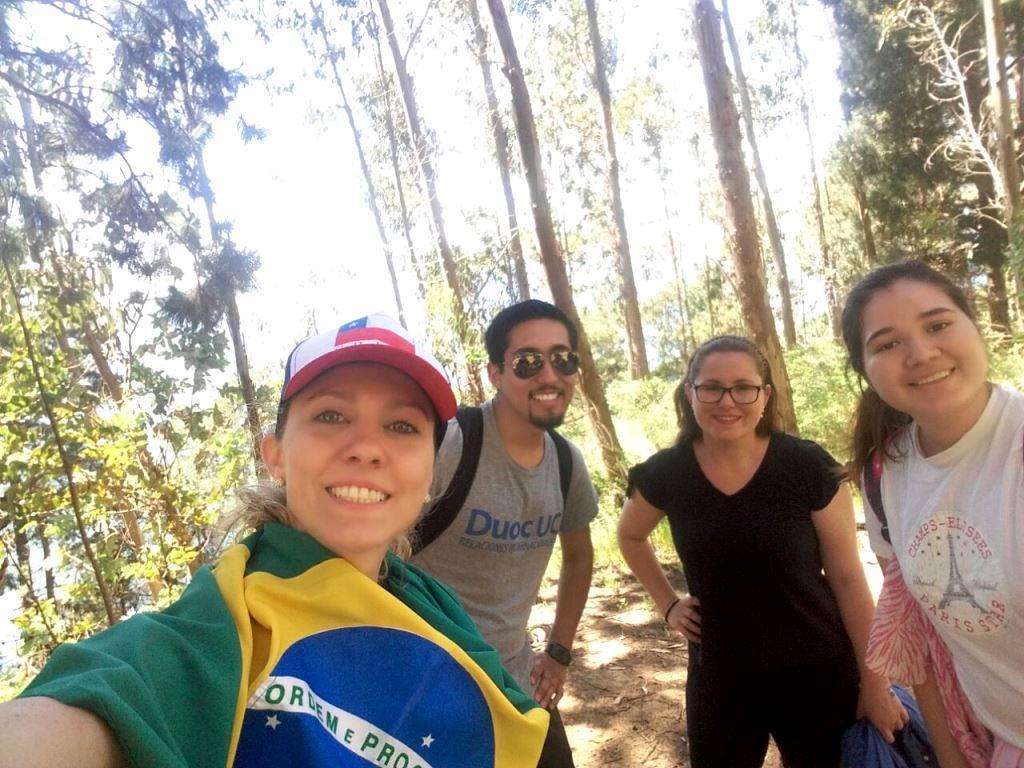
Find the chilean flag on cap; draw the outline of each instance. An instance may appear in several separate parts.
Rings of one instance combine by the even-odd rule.
[[[428,350],[419,346],[403,327],[388,315],[373,314],[348,322],[334,330],[307,338],[295,347],[287,361],[281,400],[286,402],[325,370],[341,364],[356,362],[375,362],[393,367],[407,374],[423,389],[432,402],[441,420],[447,421],[455,415],[457,404],[449,383],[440,364]]]

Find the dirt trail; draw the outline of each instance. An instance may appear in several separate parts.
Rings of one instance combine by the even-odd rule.
[[[588,768],[595,766],[643,766],[651,768],[689,768],[685,731],[684,704],[687,652],[685,640],[667,630],[663,622],[650,609],[642,589],[630,573],[620,572],[604,575],[603,581],[616,587],[593,586],[573,651],[575,658],[570,671],[567,692],[560,705],[577,767]],[[530,618],[538,640],[553,618],[555,583],[546,584]],[[678,571],[670,575],[675,586],[683,592],[682,579]],[[774,768],[780,765],[773,753],[764,765]]]

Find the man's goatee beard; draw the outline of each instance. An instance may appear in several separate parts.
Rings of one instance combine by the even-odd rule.
[[[545,431],[559,427],[564,422],[565,412],[545,417],[536,416],[531,414],[529,418],[531,424],[536,427]]]

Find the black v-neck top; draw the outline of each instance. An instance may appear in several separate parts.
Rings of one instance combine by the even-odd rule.
[[[629,471],[629,494],[636,488],[651,505],[665,511],[690,592],[700,600],[702,625],[702,660],[775,668],[849,654],[852,650],[832,591],[824,577],[818,539],[811,518],[812,512],[828,506],[838,489],[837,461],[817,444],[781,433],[772,433],[763,461],[749,482],[734,495],[725,495],[706,478],[689,443],[662,450]]]

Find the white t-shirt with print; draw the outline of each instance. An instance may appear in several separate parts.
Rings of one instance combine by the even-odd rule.
[[[901,437],[905,456],[899,461],[886,461],[880,489],[893,546],[881,537],[880,523],[865,499],[865,515],[872,548],[881,559],[896,555],[908,587],[949,648],[962,686],[981,721],[1003,740],[1024,749],[1024,393],[996,386],[978,422],[957,443],[937,455],[922,457],[914,424]]]

